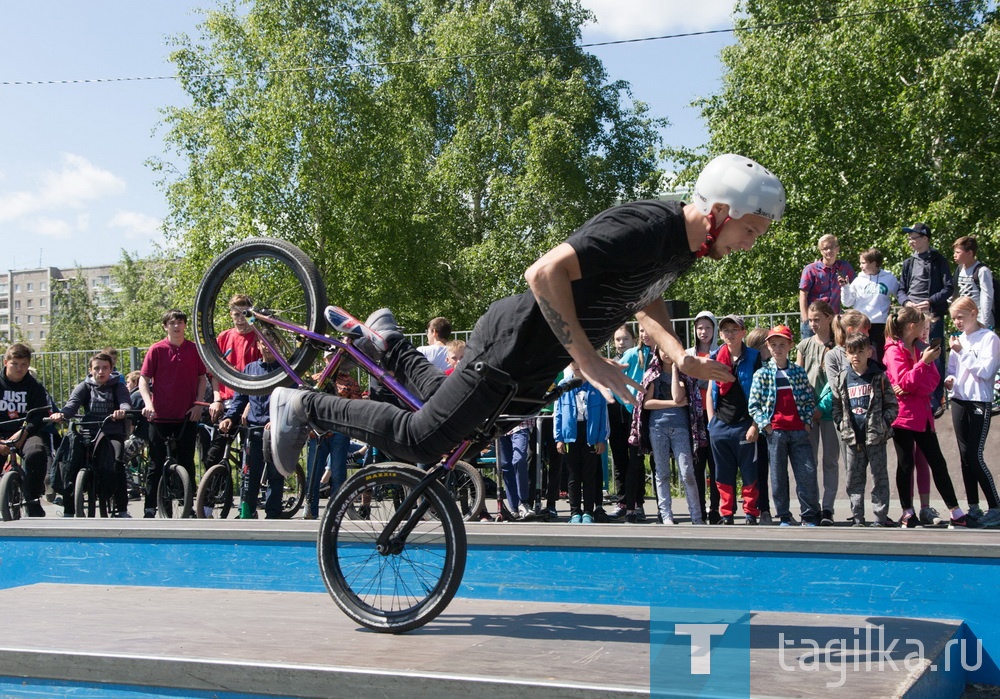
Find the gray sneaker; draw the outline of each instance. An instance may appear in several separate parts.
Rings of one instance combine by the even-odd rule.
[[[277,470],[287,477],[294,473],[302,450],[308,440],[309,428],[303,400],[305,395],[301,390],[279,387],[271,394],[269,415],[270,421],[270,438],[271,456]]]
[[[919,512],[919,519],[922,525],[927,526],[938,526],[945,523],[936,509],[932,507],[922,507]]]
[[[983,516],[979,518],[979,522],[985,527],[990,528],[1000,527],[1000,508],[990,508]]]
[[[978,520],[984,516],[984,512],[978,504],[970,506],[967,512],[968,516],[972,518]]]

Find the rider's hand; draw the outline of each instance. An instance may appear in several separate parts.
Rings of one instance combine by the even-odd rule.
[[[118,421],[124,419],[126,415],[126,411],[121,409],[112,412],[111,416],[113,420]],[[54,418],[54,414],[52,417]]]
[[[685,354],[682,360],[676,363],[679,371],[693,378],[708,380],[713,380],[717,382],[733,382],[735,378],[728,366],[720,362],[704,357],[698,357]]]
[[[54,412],[49,416],[50,422],[58,423],[63,420],[63,414],[59,412]]]
[[[155,416],[155,411],[153,407],[148,405],[143,407],[142,412],[143,417],[148,420],[152,420]]]
[[[228,434],[232,426],[232,419],[226,418],[219,423],[218,427],[221,432]]]
[[[644,390],[642,386],[625,375],[623,371],[623,365],[602,357],[595,352],[583,362],[578,362],[580,375],[600,392],[607,399],[613,396],[618,398],[624,403],[639,406],[639,399],[628,390],[630,386],[641,394]]]
[[[188,417],[189,421],[194,422],[199,422],[201,419],[203,411],[203,406],[199,405],[194,405],[189,409],[188,413]]]

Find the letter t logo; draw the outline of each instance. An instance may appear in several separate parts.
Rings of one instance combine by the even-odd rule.
[[[675,624],[674,629],[676,635],[689,635],[691,639],[691,675],[705,675],[711,673],[711,637],[716,635],[722,636],[728,628],[729,624]]]

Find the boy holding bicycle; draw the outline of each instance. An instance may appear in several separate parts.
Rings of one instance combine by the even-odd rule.
[[[124,419],[126,411],[132,408],[128,390],[120,374],[114,371],[113,357],[103,351],[90,358],[90,375],[74,388],[66,404],[61,411],[52,414],[51,419],[56,422],[75,417],[81,407],[85,413],[84,422],[91,426],[91,439],[96,438],[96,430],[110,414],[112,420],[104,425],[102,432],[104,437],[97,446],[94,456],[94,469],[102,474],[101,483],[114,484],[112,492],[101,493],[104,496],[113,495],[118,517],[129,518],[126,479],[122,458],[124,441],[126,434]],[[74,514],[72,491],[73,481],[66,481],[68,491],[64,500],[64,515]]]
[[[274,466],[271,459],[264,453],[264,437],[269,421],[270,395],[253,396],[235,392],[229,406],[219,426],[220,432],[229,433],[240,419],[253,429],[249,431],[247,449],[248,473],[244,473],[244,481],[242,489],[243,499],[240,511],[240,518],[256,518],[256,513],[260,488],[265,467],[267,471],[268,489],[264,508],[266,519],[277,519],[281,518],[284,477]],[[278,368],[275,357],[264,342],[258,338],[257,346],[262,358],[247,365],[244,370],[248,375],[263,375]]]
[[[174,455],[178,463],[185,467],[194,483],[195,428],[186,426],[201,419],[202,407],[194,403],[203,399],[208,382],[206,369],[199,356],[195,344],[185,338],[187,315],[178,309],[172,309],[163,316],[162,323],[167,338],[152,345],[145,356],[141,370],[139,388],[144,402],[143,415],[149,421],[150,435],[150,464],[147,476],[145,507],[145,518],[156,517],[157,491],[167,454],[167,441],[177,438],[177,451]]]
[[[0,440],[17,438],[18,446],[23,458],[22,463],[25,474],[24,495],[27,501],[26,514],[30,517],[45,517],[45,512],[39,500],[44,491],[44,481],[47,463],[47,452],[45,443],[39,433],[43,425],[40,418],[30,422],[23,431],[20,424],[12,421],[23,420],[30,410],[49,406],[50,402],[45,388],[29,373],[32,351],[26,344],[14,343],[8,347],[4,355],[3,369],[0,373],[0,418],[11,422],[0,426]],[[10,452],[10,448],[0,443],[0,455],[5,461]]]

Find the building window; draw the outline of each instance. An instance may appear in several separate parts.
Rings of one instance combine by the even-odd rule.
[[[41,324],[45,324],[47,321],[47,317],[46,315],[43,315],[39,316],[39,321]]]
[[[27,299],[26,303],[26,307],[29,309],[33,308],[33,300],[31,299]]]
[[[33,291],[33,284],[32,282],[28,282],[26,285],[26,291],[30,292]]]
[[[32,315],[28,315],[27,318],[27,324],[33,324],[34,320]]]
[[[47,287],[47,283],[45,281],[41,281],[39,286],[39,290],[43,292],[46,291]]]
[[[42,309],[43,308],[47,306],[47,299],[43,297],[39,299],[39,305]]]
[[[33,340],[33,334],[30,330],[27,334],[27,339],[29,340]]]
[[[45,333],[44,331],[40,331],[39,335],[39,339],[42,340],[46,339],[45,338]]]
[[[21,291],[19,283],[15,283],[14,287],[14,291],[15,293],[19,293]]]
[[[14,309],[16,310],[20,310],[21,308],[21,300],[17,299],[15,299],[14,304]]]

